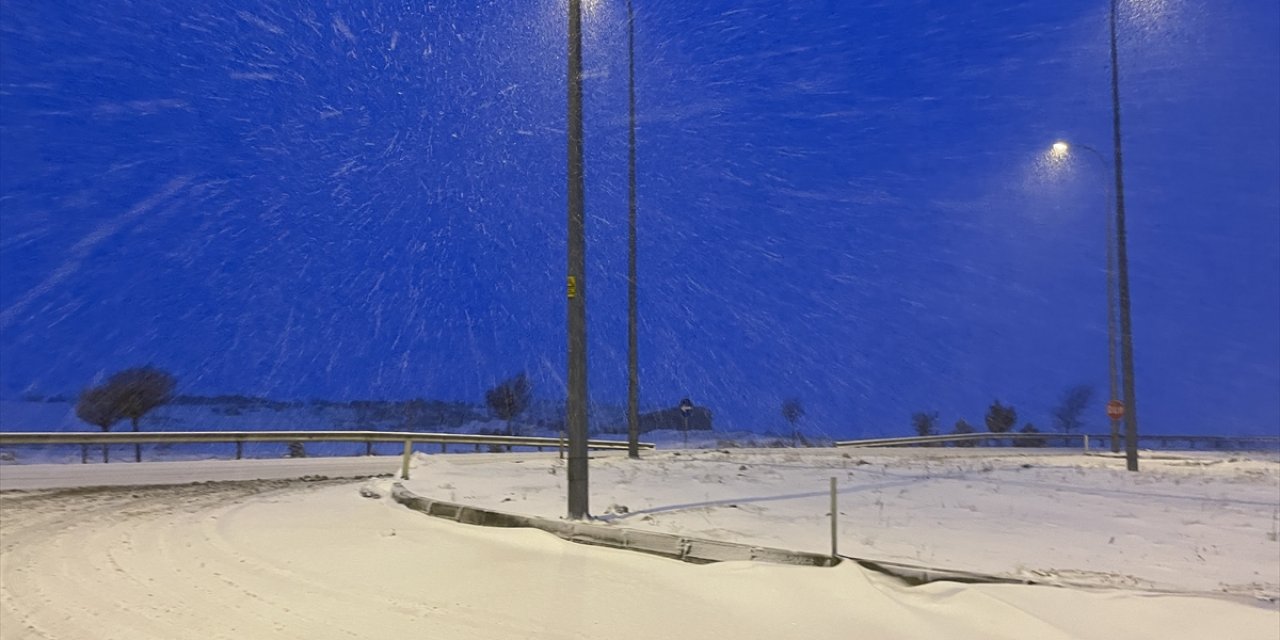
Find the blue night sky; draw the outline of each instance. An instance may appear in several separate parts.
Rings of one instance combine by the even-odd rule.
[[[83,3],[7,0],[0,3],[0,395],[71,393],[113,370],[151,362],[175,372],[185,393],[333,399],[423,397],[477,401],[495,381],[527,369],[540,397],[562,398],[565,366],[565,22],[563,0],[379,3],[260,0]],[[938,410],[946,430],[960,416],[976,424],[995,397],[1043,427],[1062,388],[1082,382],[1106,389],[1105,238],[1109,168],[1083,152],[1052,162],[1044,151],[1059,138],[1111,152],[1106,1],[636,0],[642,405],[668,407],[685,394],[715,410],[718,427],[777,428],[781,400],[798,395],[808,408],[807,429],[834,436],[909,432],[911,411]],[[1280,5],[1273,0],[1122,0],[1121,75],[1139,419],[1144,432],[1277,433],[1280,419]],[[624,403],[626,382],[626,41],[624,0],[586,2],[585,74],[591,397],[598,403]],[[1100,430],[1106,421],[1095,403],[1089,425]]]

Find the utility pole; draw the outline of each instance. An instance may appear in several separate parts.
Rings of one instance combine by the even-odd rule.
[[[568,436],[568,518],[577,520],[587,518],[589,511],[587,441],[587,368],[585,250],[585,189],[583,155],[581,0],[568,0],[568,79],[567,137],[568,147],[567,175],[568,215],[567,225],[568,247],[568,313],[567,324],[568,394],[566,415]]]
[[[628,432],[628,456],[633,459],[639,459],[639,386],[638,363],[637,227],[636,143],[635,61],[634,42],[634,17],[632,0],[627,1],[628,22],[629,106],[629,253],[628,276],[628,406],[627,410]]]
[[[1137,443],[1138,433],[1134,377],[1130,290],[1128,272],[1127,239],[1124,199],[1117,35],[1117,16],[1118,0],[1110,0],[1110,42],[1114,161],[1114,170],[1116,190],[1116,202],[1115,223],[1121,353],[1123,373],[1122,377],[1127,467],[1129,471],[1138,471]]]

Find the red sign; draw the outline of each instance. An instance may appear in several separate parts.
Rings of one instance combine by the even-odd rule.
[[[1124,416],[1125,410],[1125,406],[1120,400],[1110,400],[1106,406],[1106,412],[1109,418],[1113,420],[1119,420]]]

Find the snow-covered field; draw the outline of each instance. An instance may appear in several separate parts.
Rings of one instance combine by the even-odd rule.
[[[816,638],[1280,638],[1280,612],[1274,602],[1247,596],[1273,594],[1280,569],[1280,549],[1274,535],[1280,499],[1280,464],[1273,460],[1197,457],[1147,461],[1143,474],[1126,474],[1115,460],[1070,455],[916,450],[908,451],[802,451],[658,452],[636,462],[611,453],[592,459],[594,511],[625,504],[629,512],[614,523],[796,548],[827,549],[826,482],[834,474],[841,482],[842,551],[850,555],[1131,586],[1232,593],[1155,594],[1134,590],[938,583],[913,588],[849,562],[827,569],[748,563],[696,565],[629,552],[576,545],[540,531],[480,528],[428,518],[388,500],[360,497],[360,488],[387,484],[388,480],[307,482],[277,480],[0,493],[0,634],[5,638],[388,638]],[[563,464],[553,454],[418,455],[409,486],[421,494],[513,511],[558,516],[563,512]],[[188,478],[287,476],[321,460],[186,463]],[[67,465],[67,474],[145,478],[147,464]],[[0,488],[12,488],[11,474],[23,467],[0,467]],[[398,461],[384,457],[387,473]]]
[[[838,479],[840,518],[839,550],[846,555],[1013,576],[1045,582],[1236,594],[1274,600],[1280,593],[1280,459],[1268,455],[1151,454],[1138,474],[1125,471],[1122,458],[1067,452],[920,448],[912,449],[659,451],[634,462],[618,456],[598,457],[591,465],[592,513],[619,526],[819,552],[830,550],[828,478]],[[564,464],[553,456],[417,456],[410,489],[421,495],[522,514],[558,516],[565,512]]]

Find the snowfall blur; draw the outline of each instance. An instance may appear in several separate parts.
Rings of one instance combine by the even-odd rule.
[[[80,3],[7,0],[0,11],[0,434],[304,430],[564,437],[572,420],[566,306],[586,304],[586,430],[592,439],[628,440],[628,391],[637,388],[641,458],[593,452],[590,509],[600,524],[819,553],[827,550],[827,479],[834,475],[849,523],[836,535],[847,554],[1050,583],[1072,602],[1010,595],[1018,615],[1099,604],[1096,588],[1128,604],[1165,591],[1122,635],[1254,632],[1280,626],[1280,19],[1274,0],[1096,0],[1073,2],[557,0],[385,3],[286,0]],[[809,606],[805,634],[834,638],[875,621],[870,637],[1108,637],[1117,627],[1057,617],[984,629],[981,588],[940,616],[850,610],[833,592],[882,589],[844,562],[819,579],[748,567],[728,592],[712,569],[622,558],[515,533],[457,531],[394,503],[386,479],[360,498],[361,482],[300,483],[297,478],[398,473],[400,443],[282,442],[0,445],[5,637],[29,637],[328,637],[386,635],[434,619],[453,637],[584,637],[606,620],[627,637],[730,634],[704,622],[705,606],[734,621],[736,638],[798,633],[777,610]],[[547,518],[564,517],[565,461],[526,446],[422,446],[402,463],[420,475],[404,486],[426,497]],[[653,621],[629,624],[617,603],[527,602],[501,616],[486,608],[509,580],[534,593],[568,587],[510,575],[411,599],[426,574],[478,571],[492,554],[541,567],[549,555],[593,567],[583,597],[639,570]],[[571,112],[568,7],[581,5],[585,272],[567,274]],[[396,564],[410,541],[443,546],[382,582],[359,582],[359,563]],[[72,603],[118,571],[138,579],[59,621],[39,602]],[[210,550],[174,566],[111,542],[136,538],[165,551],[197,544]],[[871,438],[962,435],[875,454],[833,445]],[[337,588],[308,562],[355,547],[337,572],[351,583]],[[91,487],[234,480],[205,489],[87,489]],[[635,313],[636,388],[630,385],[628,315]],[[238,631],[217,620],[221,606],[248,611]],[[923,606],[921,592],[893,586],[894,601]],[[326,511],[357,527],[326,533]],[[790,586],[792,597],[756,591],[772,581]],[[672,584],[690,585],[684,597],[654,596]],[[356,618],[325,618],[352,601]]]

